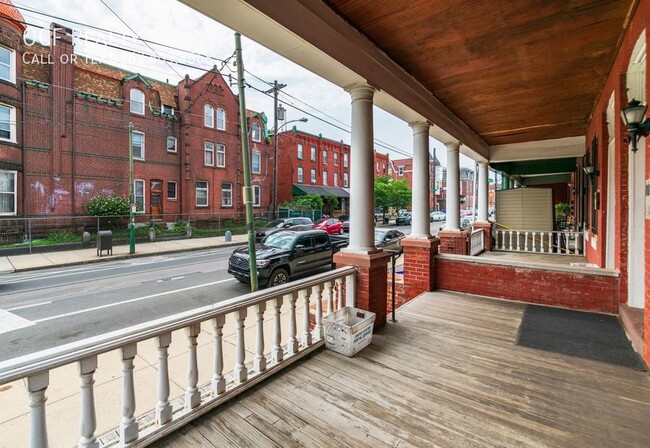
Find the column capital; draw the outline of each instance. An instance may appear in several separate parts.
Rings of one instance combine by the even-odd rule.
[[[488,166],[489,161],[480,161],[476,163],[480,166],[478,167],[484,167]]]
[[[415,122],[410,122],[409,125],[413,130],[413,134],[415,135],[417,134],[424,133],[428,134],[431,126],[428,122],[424,121],[413,121]]]
[[[376,89],[372,86],[368,84],[354,84],[349,86],[348,86],[343,89],[351,95],[352,101],[359,100],[372,100],[374,96]]]
[[[450,142],[445,142],[444,144],[448,152],[457,151],[459,151],[460,145],[460,143],[456,141],[452,141]]]

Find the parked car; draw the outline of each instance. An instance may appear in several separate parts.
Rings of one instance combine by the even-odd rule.
[[[344,234],[343,223],[339,219],[331,218],[324,218],[317,221],[312,226],[317,229],[324,230],[330,235],[337,234]]]
[[[284,229],[290,228],[299,225],[305,225],[310,226],[313,224],[311,219],[306,217],[295,217],[293,218],[287,218],[275,220],[268,222],[264,226],[257,229],[255,235],[255,242],[261,242],[265,237],[278,231]]]
[[[411,225],[412,221],[412,213],[410,212],[404,212],[404,213],[398,216],[396,220],[396,224],[399,225]]]
[[[375,229],[375,247],[386,250],[398,250],[400,247],[400,242],[406,235],[402,232],[397,230],[379,229]]]
[[[349,216],[347,215],[342,215],[338,216],[338,218],[342,223],[344,232],[349,232],[350,228],[349,220]]]
[[[332,264],[332,255],[348,245],[348,240],[344,238],[332,239],[326,231],[318,230],[298,231],[291,229],[276,232],[266,237],[263,244],[255,244],[255,251],[258,276],[258,283],[260,287],[281,285],[288,282],[291,277],[300,274],[308,274],[315,269]],[[248,247],[242,247],[233,251],[229,260],[228,270],[239,282],[250,283],[249,252]]]
[[[430,213],[430,222],[439,221],[445,221],[446,219],[446,215],[444,212],[438,211],[434,211]]]

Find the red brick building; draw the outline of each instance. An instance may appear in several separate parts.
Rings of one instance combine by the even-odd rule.
[[[374,172],[374,177],[388,176],[392,176],[393,171],[390,163],[390,159],[388,154],[378,153],[376,150],[374,153],[374,165],[375,163]]]
[[[431,157],[429,165],[429,180],[431,187],[429,203],[430,210],[436,210],[440,200],[440,196],[442,181],[442,174],[441,165],[437,158]],[[405,180],[409,188],[412,189],[413,183],[412,175],[413,171],[413,158],[404,158],[391,161],[392,169],[392,178],[395,180]],[[445,209],[441,204],[440,208]],[[444,198],[444,191],[443,193],[443,200]]]
[[[0,171],[2,191],[1,214],[7,216],[83,215],[89,199],[97,195],[129,195],[129,123],[133,123],[134,189],[138,212],[149,214],[179,214],[202,213],[240,214],[243,210],[241,194],[243,182],[238,100],[216,68],[193,80],[187,76],[176,85],[155,80],[75,54],[70,30],[52,24],[50,46],[28,45],[22,40],[23,26],[8,20],[0,23],[0,60],[7,61],[0,71],[0,138]],[[255,208],[266,215],[271,199],[272,164],[268,162],[272,154],[264,114],[248,112],[248,119]]]

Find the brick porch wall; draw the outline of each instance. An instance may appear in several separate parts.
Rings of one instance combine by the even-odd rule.
[[[574,309],[618,314],[619,298],[619,277],[614,275],[588,273],[578,270],[552,270],[539,267],[503,265],[458,259],[462,257],[448,256],[436,256],[435,267],[436,288],[485,296]]]

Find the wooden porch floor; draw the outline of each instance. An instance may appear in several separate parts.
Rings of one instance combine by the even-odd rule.
[[[529,349],[514,345],[524,305],[445,292],[426,293],[398,310],[398,323],[388,325],[374,336],[373,344],[351,359],[324,350],[255,388],[223,408],[207,414],[160,442],[163,447],[281,446],[420,447],[485,447],[489,446],[566,447],[647,447],[650,439],[650,377],[645,373],[597,362]]]

